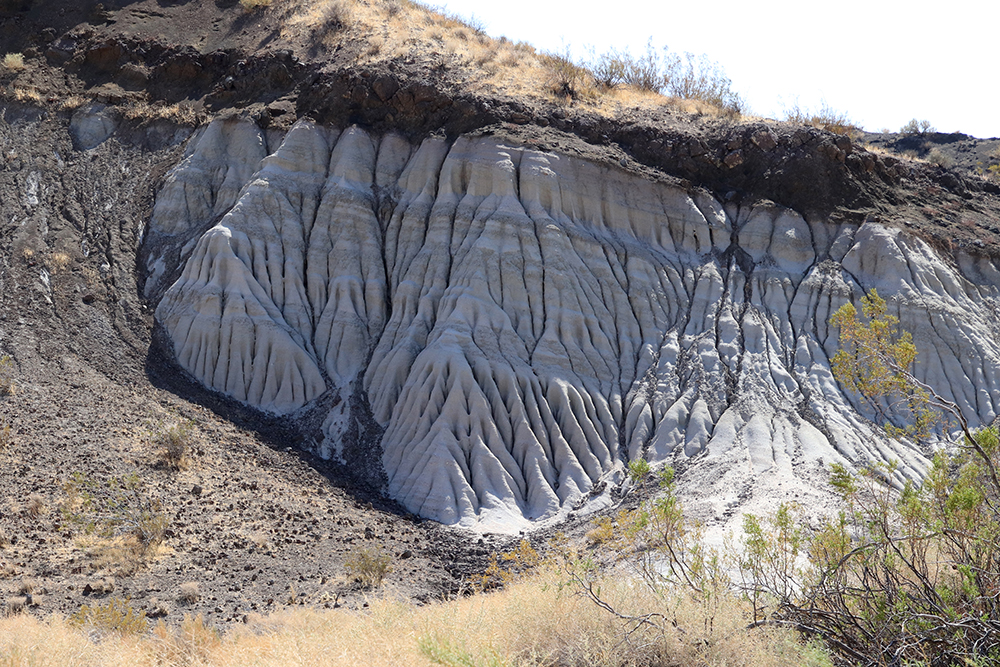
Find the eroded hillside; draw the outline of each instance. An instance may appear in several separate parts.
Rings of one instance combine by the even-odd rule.
[[[887,441],[869,426],[870,408],[840,390],[829,369],[837,338],[827,323],[833,311],[873,287],[890,296],[904,328],[915,332],[923,356],[917,376],[987,422],[995,417],[997,272],[991,258],[962,255],[946,259],[914,235],[874,223],[841,223],[768,203],[736,205],[703,189],[682,187],[585,156],[530,148],[501,128],[414,144],[401,137],[299,122],[286,134],[266,133],[245,122],[220,119],[201,131],[160,192],[147,235],[147,296],[159,299],[156,312],[180,365],[202,384],[257,408],[317,427],[305,438],[313,452],[354,466],[380,454],[388,493],[413,512],[447,523],[511,530],[582,507],[602,490],[623,483],[623,463],[642,457],[655,463],[699,456],[726,461],[712,495],[718,520],[762,479],[815,481],[824,464],[899,460],[901,477],[918,477],[927,463],[920,450]]]
[[[475,59],[454,50],[427,55],[418,44],[365,50],[372,22],[360,11],[319,36],[293,2],[249,15],[229,1],[74,3],[42,0],[3,10],[5,44],[25,54],[23,69],[4,70],[3,162],[0,174],[0,355],[12,356],[18,393],[0,400],[0,415],[13,429],[0,527],[18,539],[0,552],[8,579],[36,576],[77,592],[102,573],[57,512],[69,473],[143,475],[175,516],[163,553],[126,590],[147,601],[190,578],[206,582],[202,607],[221,621],[280,604],[288,581],[256,576],[281,561],[312,604],[359,593],[340,578],[352,543],[381,545],[406,564],[394,576],[414,599],[456,590],[459,577],[487,557],[487,541],[460,545],[413,515],[484,531],[517,533],[613,506],[630,488],[623,469],[635,458],[674,466],[691,513],[719,529],[741,511],[795,498],[814,516],[829,511],[824,483],[829,463],[899,462],[898,480],[922,474],[930,449],[888,441],[870,422],[872,408],[842,391],[829,372],[837,338],[827,322],[834,309],[876,286],[921,350],[916,373],[982,424],[997,417],[1000,187],[975,175],[869,150],[848,136],[782,123],[686,111],[661,99],[574,100],[468,77]],[[201,424],[190,469],[165,471],[150,443],[157,429],[184,418]],[[73,609],[81,593],[71,592],[58,608]],[[388,13],[392,2],[357,5]]]

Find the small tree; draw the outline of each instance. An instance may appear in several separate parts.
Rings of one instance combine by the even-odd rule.
[[[964,447],[974,450],[988,469],[993,485],[1000,488],[995,465],[969,427],[968,421],[957,404],[941,396],[930,386],[916,378],[911,369],[918,354],[910,333],[898,331],[898,318],[888,313],[887,304],[873,287],[861,300],[863,320],[852,303],[845,304],[832,315],[830,324],[840,329],[840,349],[830,361],[834,376],[848,390],[864,397],[880,417],[886,418],[885,429],[890,437],[925,437],[942,417],[955,419],[965,437]],[[908,415],[908,424],[902,428],[892,425],[889,412],[902,411]]]
[[[844,500],[845,510],[821,529],[808,548],[813,571],[800,596],[786,599],[771,619],[822,637],[843,656],[857,664],[986,665],[1000,659],[1000,493],[995,463],[1000,453],[1000,435],[993,427],[972,432],[958,406],[915,378],[911,370],[917,354],[910,335],[897,329],[898,319],[888,314],[885,302],[873,289],[862,300],[862,320],[850,303],[835,312],[830,323],[840,328],[841,350],[833,357],[833,374],[849,390],[861,395],[879,409],[882,402],[908,410],[913,422],[905,428],[887,425],[888,434],[922,436],[939,417],[952,417],[960,424],[965,440],[961,456],[936,455],[926,479],[918,484],[908,481],[900,493],[890,485],[894,466],[875,465],[854,473],[835,465],[831,481]]]

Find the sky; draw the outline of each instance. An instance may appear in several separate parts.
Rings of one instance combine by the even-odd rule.
[[[671,51],[704,54],[721,65],[753,115],[782,119],[787,109],[817,110],[824,104],[869,131],[898,131],[909,119],[928,120],[937,131],[966,133],[980,138],[1000,137],[1000,4],[995,0],[954,0],[930,3],[871,0],[843,0],[833,3],[808,3],[801,1],[749,2],[745,0],[617,0],[601,2],[550,0],[449,0],[436,6],[467,18],[474,16],[491,36],[527,42],[544,51],[562,51],[565,45],[578,60],[586,58],[588,45],[598,53],[627,48],[635,56],[644,51],[648,40]]]

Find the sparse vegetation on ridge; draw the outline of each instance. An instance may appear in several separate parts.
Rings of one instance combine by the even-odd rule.
[[[849,118],[847,114],[836,110],[824,102],[819,109],[813,110],[800,107],[797,103],[785,111],[785,120],[789,122],[807,125],[832,132],[838,134],[852,136],[861,130]]]
[[[674,53],[648,45],[646,52],[638,56],[619,50],[592,56],[587,62],[578,62],[570,55],[568,47],[553,53],[538,52],[531,44],[487,35],[475,17],[467,19],[409,0],[380,0],[368,3],[345,0],[322,0],[288,5],[283,31],[304,30],[316,36],[320,46],[331,49],[346,41],[363,38],[369,45],[359,53],[359,62],[365,63],[412,57],[429,53],[453,59],[447,66],[469,67],[470,78],[467,83],[473,90],[494,89],[516,96],[575,101],[602,113],[612,114],[623,104],[648,106],[670,103],[684,107],[694,103],[699,112],[742,113],[745,105],[720,66],[704,56]]]
[[[928,120],[917,120],[915,117],[903,125],[899,132],[905,135],[924,135],[936,131]]]

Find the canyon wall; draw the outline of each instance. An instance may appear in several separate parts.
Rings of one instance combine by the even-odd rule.
[[[829,371],[838,336],[827,323],[833,310],[877,287],[921,351],[915,373],[979,422],[990,422],[998,412],[1000,274],[994,261],[965,255],[944,257],[919,238],[895,228],[812,219],[766,201],[740,206],[698,189],[640,176],[619,164],[522,146],[489,133],[411,142],[397,135],[374,136],[356,127],[333,129],[302,120],[286,132],[266,131],[244,120],[216,120],[197,132],[160,192],[144,240],[147,251],[145,288],[180,366],[201,384],[257,409],[296,420],[321,408],[324,419],[310,446],[318,456],[347,462],[360,454],[381,457],[388,493],[412,512],[444,523],[513,531],[585,506],[624,481],[624,463],[637,458],[677,465],[696,458],[725,463],[709,478],[717,514],[733,504],[743,485],[798,479],[802,488],[818,484],[829,462],[899,461],[898,478],[920,476],[930,450],[888,440],[871,424],[872,408],[841,390]]]

